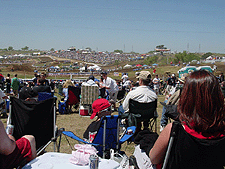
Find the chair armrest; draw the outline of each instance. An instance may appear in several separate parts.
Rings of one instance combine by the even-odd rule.
[[[130,126],[132,127],[128,127],[125,133],[121,139],[119,141],[120,144],[124,143],[126,141],[131,138],[134,134],[136,130],[136,127],[134,126]],[[132,132],[130,133],[128,133],[128,129],[129,131],[132,130]]]

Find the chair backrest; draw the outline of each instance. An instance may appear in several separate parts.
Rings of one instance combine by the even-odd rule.
[[[126,90],[124,89],[118,91],[117,99],[120,100],[124,98],[126,93]]]
[[[105,158],[106,151],[108,151],[111,149],[117,149],[118,151],[119,135],[119,130],[118,115],[113,115],[111,116],[106,116],[101,119],[101,124],[97,133],[92,143],[97,144],[104,145],[102,146],[98,146],[97,149],[99,151],[98,155],[104,158]]]
[[[66,104],[69,105],[75,105],[80,102],[80,88],[72,86],[68,86],[68,98]]]
[[[24,135],[32,135],[35,137],[36,143],[36,147],[37,149],[46,144],[54,136],[55,126],[55,113],[54,109],[55,98],[48,99],[40,102],[31,102],[22,100],[14,97],[10,97],[11,104],[11,108],[9,117],[12,125],[14,125],[14,129],[13,136],[14,136],[16,140],[23,136]]]
[[[54,96],[53,93],[43,92],[39,92],[38,95],[38,101],[41,101],[49,99],[53,97]]]
[[[81,86],[81,104],[91,104],[96,100],[98,99],[99,95],[99,87],[97,86]]]
[[[176,168],[197,168],[223,168],[224,165],[225,167],[225,162],[223,154],[225,151],[225,137],[220,138],[216,139],[200,139],[193,136],[187,133],[181,123],[177,122],[174,122],[172,127],[171,132],[172,133],[171,137],[174,137],[173,142],[167,147],[171,147],[171,151],[169,152],[167,164],[164,168]],[[175,123],[178,125],[174,125]]]
[[[153,101],[154,102],[145,103],[141,103],[132,99],[130,99],[129,102],[129,112],[135,114],[140,114],[141,116],[138,120],[138,121],[142,121],[148,119],[154,118],[155,117],[155,113],[157,106],[157,100]]]

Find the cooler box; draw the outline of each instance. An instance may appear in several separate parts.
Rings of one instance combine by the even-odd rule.
[[[79,114],[82,116],[88,116],[89,114],[89,106],[80,105]]]

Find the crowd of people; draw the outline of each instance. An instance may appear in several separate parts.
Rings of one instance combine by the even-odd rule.
[[[78,83],[68,80],[63,85],[62,93],[65,95],[64,102],[68,97],[68,86],[80,88],[86,85],[99,87],[99,99],[93,102],[91,119],[97,116],[96,120],[89,125],[83,136],[86,141],[92,142],[98,130],[100,120],[102,116],[109,115],[114,111],[117,111],[118,92],[124,90],[127,92],[122,103],[119,108],[118,113],[121,114],[129,112],[129,100],[131,99],[141,103],[148,103],[156,101],[160,93],[160,89],[163,85],[165,98],[164,103],[168,105],[177,105],[178,120],[188,134],[199,139],[205,139],[210,141],[213,139],[224,140],[225,132],[224,94],[225,84],[222,72],[219,77],[215,77],[213,74],[203,70],[199,70],[188,74],[184,74],[181,78],[177,78],[175,74],[169,75],[165,82],[165,87],[157,74],[153,75],[148,71],[142,71],[136,74],[137,81],[130,81],[128,74],[124,73],[120,80],[115,80],[108,76],[107,72],[102,72],[99,80],[92,75],[88,78],[86,82]],[[35,139],[32,135],[27,135],[16,141],[11,135],[7,135],[2,122],[0,121],[1,142],[0,146],[1,162],[3,169],[7,165],[14,167],[18,165],[19,161],[25,158],[28,162],[36,157]],[[35,74],[33,79],[20,89],[20,82],[16,73],[12,79],[9,73],[5,79],[5,90],[0,88],[0,102],[7,98],[7,94],[11,94],[29,102],[32,97],[36,97],[39,90],[34,88],[47,87],[43,89],[50,91],[55,89],[57,84],[50,80],[46,79],[46,73]],[[149,156],[153,164],[160,164],[164,160],[172,127],[172,123],[168,125],[168,117],[165,116],[165,107],[163,107],[161,121],[160,120],[161,133],[155,143],[146,152]],[[138,122],[136,132],[143,130],[149,130],[149,121],[143,121],[143,127]],[[176,159],[176,163],[179,167],[184,163],[183,159]],[[188,158],[191,158],[192,148],[188,152]],[[183,149],[179,148],[181,154],[184,155]],[[188,145],[185,141],[182,145]],[[212,153],[219,153],[218,150]],[[222,162],[218,162],[219,167]],[[17,160],[12,159],[16,156]],[[185,165],[190,166],[186,162]],[[175,158],[179,158],[177,155]]]
[[[105,53],[101,52],[89,53],[85,53],[73,51],[62,51],[58,53],[52,53],[51,55],[63,58],[74,59],[82,61],[87,61],[93,63],[110,64],[114,63],[116,60],[121,61],[127,61],[132,56],[128,54],[125,54]]]

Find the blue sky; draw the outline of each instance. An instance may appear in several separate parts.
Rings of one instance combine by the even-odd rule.
[[[31,49],[49,50],[53,48],[57,50],[62,49],[66,49],[72,46],[79,48],[91,47],[93,50],[106,51],[110,52],[119,49],[128,52],[132,51],[143,53],[154,50],[157,45],[164,45],[174,51],[182,52],[189,49],[190,52],[208,52],[225,53],[225,0],[128,0],[0,0],[0,48],[7,48],[12,45],[16,49],[20,49],[26,45]]]

